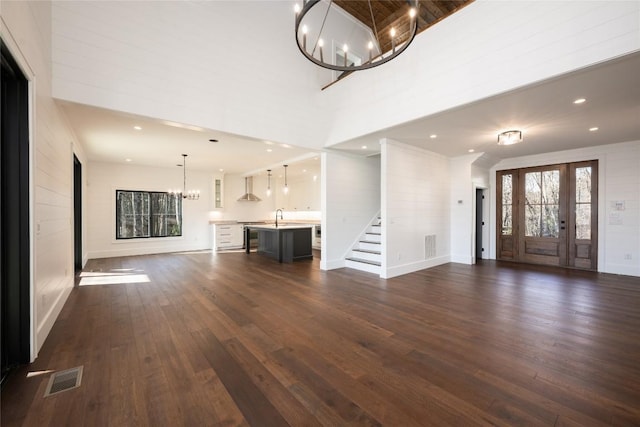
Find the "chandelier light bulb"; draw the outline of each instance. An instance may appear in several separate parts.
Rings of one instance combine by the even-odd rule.
[[[368,44],[368,49],[371,50],[373,49],[374,45],[372,41],[369,41]]]
[[[303,49],[307,50],[306,49],[306,47],[307,33],[308,29],[306,25],[303,25],[302,29],[303,35]]]
[[[319,47],[323,47],[324,45],[324,41],[321,37],[318,41],[318,45]]]
[[[294,6],[294,11],[297,15],[301,10],[301,9],[300,5],[296,3]]]
[[[348,45],[346,44],[343,45],[343,50],[345,53],[348,52]]]
[[[412,7],[411,9],[410,7],[409,14],[410,18],[414,18],[415,17],[417,12],[416,13],[416,9]]]
[[[391,37],[395,37],[396,35],[396,31],[394,27],[392,27],[390,31],[390,35]]]

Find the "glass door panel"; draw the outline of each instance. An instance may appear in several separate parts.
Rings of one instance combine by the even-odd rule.
[[[513,193],[518,189],[518,176],[517,171],[500,171],[497,176],[497,201],[498,205],[497,226],[498,233],[497,252],[499,259],[515,259],[517,246],[516,242],[517,238],[515,227],[514,218],[517,217],[517,206],[514,202],[517,198],[517,194]]]
[[[597,161],[586,162],[574,163],[570,165],[570,187],[569,260],[569,266],[597,270]]]
[[[522,261],[555,265],[563,265],[566,261],[566,236],[564,224],[564,211],[561,201],[562,195],[566,192],[564,184],[566,165],[556,165],[547,167],[524,169],[520,170],[521,179],[524,183],[521,220],[525,226],[520,241],[519,256]]]

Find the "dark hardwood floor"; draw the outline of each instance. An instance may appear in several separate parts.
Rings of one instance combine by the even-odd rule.
[[[2,392],[2,426],[112,426],[139,425],[160,426],[249,425],[253,426],[376,425],[403,426],[449,425],[640,426],[640,278],[486,261],[476,266],[450,264],[389,280],[347,269],[322,272],[317,259],[282,265],[257,255],[192,253],[91,260],[85,270],[84,284],[89,280],[105,284],[81,286],[74,289],[35,363],[16,372]],[[26,378],[28,373],[65,369],[84,365],[82,387],[43,399],[50,372]]]

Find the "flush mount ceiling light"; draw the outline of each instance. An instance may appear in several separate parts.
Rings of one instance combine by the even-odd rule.
[[[511,145],[519,143],[523,141],[522,132],[518,130],[511,130],[500,133],[498,136],[498,145]]]
[[[368,10],[364,11],[366,7],[361,11],[370,22],[366,25],[362,21],[363,17],[349,16],[355,21],[363,24],[345,30],[340,24],[345,14],[352,15],[343,7],[349,2],[312,0],[303,0],[302,5],[296,4],[295,35],[298,48],[307,59],[319,66],[336,71],[350,72],[372,68],[388,62],[398,56],[410,45],[418,31],[417,14],[419,5],[418,0],[410,0],[399,2],[399,8],[390,15],[396,18],[391,22],[386,19],[376,21],[375,17],[380,15],[379,10],[394,7],[391,2],[375,0],[367,0]],[[327,52],[323,50],[325,43],[329,44]],[[349,34],[350,40],[344,40],[345,34]],[[366,4],[364,2],[350,2],[356,4]]]

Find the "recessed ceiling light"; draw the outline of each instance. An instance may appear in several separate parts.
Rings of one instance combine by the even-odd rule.
[[[138,126],[134,126],[134,129],[140,131],[138,130],[142,130],[142,127]]]
[[[599,128],[597,127],[592,127],[588,129],[590,130],[588,131],[594,132],[599,130]]]
[[[436,134],[432,134],[431,133],[430,138],[433,139],[437,138],[437,135]]]
[[[367,149],[367,147],[368,146],[364,145],[360,148],[363,149]]]
[[[209,139],[210,144],[211,143],[215,143],[220,142],[216,139]]]
[[[269,152],[272,152],[273,150],[270,148],[265,151]]]
[[[574,104],[581,104],[587,101],[586,100],[585,98],[579,98],[573,101]]]
[[[224,172],[224,169],[222,168],[219,169],[220,172]]]
[[[314,160],[319,160],[319,157],[314,157]]]
[[[304,168],[302,172],[305,173],[308,171],[305,169]]]
[[[469,149],[468,152],[470,153],[472,153],[476,150],[472,149]]]
[[[274,143],[270,141],[264,141],[265,144],[269,145],[273,145]]]
[[[281,147],[286,148],[291,148],[291,146],[287,144],[281,144]]]
[[[125,161],[128,162],[132,162],[132,159],[130,158],[126,158]]]

